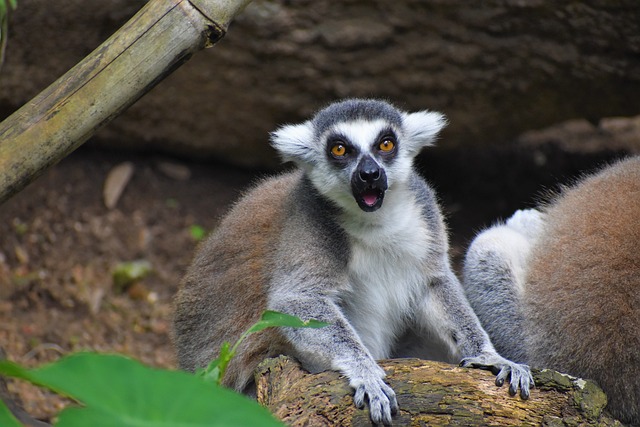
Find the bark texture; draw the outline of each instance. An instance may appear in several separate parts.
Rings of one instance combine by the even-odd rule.
[[[442,363],[412,359],[399,359],[380,362],[387,373],[387,380],[397,394],[400,411],[394,418],[394,426],[428,426],[448,425],[471,426],[622,426],[619,422],[608,416],[603,410],[606,404],[606,396],[595,384],[547,370],[534,372],[536,387],[532,390],[530,399],[525,401],[508,395],[507,387],[495,387],[495,375],[486,371],[462,368]],[[258,401],[269,408],[276,416],[290,426],[371,426],[368,410],[359,410],[353,405],[351,389],[343,376],[331,371],[314,374],[305,373],[298,364],[284,356],[264,361],[256,374]]]
[[[353,0],[338,2],[327,0],[255,0],[233,24],[231,33],[217,48],[193,59],[100,133],[100,139],[114,146],[163,150],[201,158],[209,156],[247,166],[274,165],[274,155],[267,143],[267,135],[277,124],[302,120],[325,103],[346,96],[384,97],[408,109],[429,108],[444,111],[452,122],[442,139],[443,146],[460,147],[505,144],[521,133],[574,118],[586,118],[595,123],[602,117],[628,116],[640,113],[640,12],[638,0],[562,2],[538,0],[469,2],[462,0]],[[69,0],[52,6],[48,0],[22,0],[13,16],[6,61],[0,76],[0,117],[16,109],[96,47],[145,3],[141,0]]]

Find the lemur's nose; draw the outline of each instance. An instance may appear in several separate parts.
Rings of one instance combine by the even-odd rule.
[[[370,183],[379,179],[380,177],[380,168],[378,164],[369,156],[365,156],[361,161],[358,169],[358,174],[361,180],[365,182]]]

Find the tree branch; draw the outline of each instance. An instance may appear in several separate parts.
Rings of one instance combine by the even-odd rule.
[[[621,425],[603,412],[607,397],[595,384],[547,370],[533,372],[536,385],[527,401],[509,395],[506,386],[496,388],[494,375],[486,371],[464,368],[437,362],[414,359],[398,359],[380,362],[387,373],[387,380],[397,394],[400,410],[393,420],[394,426],[424,425],[507,426],[576,425]],[[256,374],[257,394],[258,400],[289,426],[371,426],[368,410],[359,410],[354,406],[352,398],[353,393],[344,377],[333,371],[309,374],[302,370],[299,365],[288,358],[282,356],[262,362]]]
[[[76,149],[100,128],[117,116],[198,51],[213,44],[224,36],[231,21],[251,0],[151,0],[127,23],[93,52],[50,86],[0,124],[0,204],[20,190],[46,169]]]

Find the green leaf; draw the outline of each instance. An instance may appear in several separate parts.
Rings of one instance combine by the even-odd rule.
[[[17,364],[6,359],[2,359],[0,362],[0,374],[8,376],[27,380],[33,382],[31,378],[28,370]]]
[[[2,16],[6,15],[8,8],[7,9],[7,4],[9,5],[11,10],[15,10],[17,6],[17,0],[0,0],[0,16]]]
[[[143,427],[148,426],[206,426],[210,427],[227,426],[231,427],[282,426],[267,410],[248,398],[184,372],[153,369],[124,356],[87,353],[78,353],[37,369],[27,370],[13,363],[4,361],[0,362],[0,373],[25,379],[70,397],[82,403],[86,407],[70,407],[60,413],[56,427],[97,426]]]
[[[209,381],[219,384],[224,376],[228,365],[231,360],[235,355],[238,347],[250,334],[261,331],[267,328],[280,326],[293,327],[321,328],[329,324],[313,320],[304,321],[297,317],[286,314],[280,312],[267,310],[262,313],[261,319],[244,332],[231,348],[229,342],[224,342],[220,350],[218,358],[211,361],[205,370],[199,371],[199,375]]]
[[[8,18],[7,17],[9,10],[15,10],[17,6],[17,0],[0,0],[0,21],[4,23],[8,22]],[[6,33],[6,28],[3,27],[3,29]],[[8,3],[10,9],[6,7]],[[0,37],[4,35],[0,34]]]
[[[9,11],[7,7],[7,0],[0,0],[0,68],[4,61],[4,53],[6,48],[8,28],[9,15]],[[17,0],[8,0],[8,4],[11,9],[15,9],[17,6]]]
[[[123,262],[119,263],[113,270],[112,275],[114,287],[119,291],[123,291],[134,283],[141,280],[153,272],[153,268],[150,262],[146,260],[134,260],[136,261]]]
[[[208,364],[207,368],[202,371],[200,375],[206,380],[219,385],[220,384],[229,363],[235,354],[235,351],[231,350],[230,343],[228,342],[224,342],[221,347],[219,356]]]
[[[205,237],[207,233],[205,229],[202,226],[193,224],[189,227],[189,231],[191,236],[193,240],[197,241],[201,241]]]
[[[327,323],[318,321],[313,319],[304,321],[298,317],[275,311],[268,310],[263,312],[261,319],[249,329],[249,333],[257,332],[270,327],[285,327],[308,328],[320,328],[330,325]]]
[[[0,426],[5,427],[24,427],[13,415],[4,402],[0,398]]]

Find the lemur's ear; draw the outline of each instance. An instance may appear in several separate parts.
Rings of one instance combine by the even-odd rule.
[[[314,152],[312,147],[313,133],[312,123],[308,121],[303,123],[294,125],[285,125],[279,128],[275,131],[271,133],[271,144],[280,154],[283,161],[292,161],[296,163],[305,162],[311,162],[314,158]]]
[[[403,113],[403,126],[406,132],[405,136],[406,140],[405,145],[408,150],[416,154],[424,147],[432,145],[435,140],[437,135],[447,124],[447,119],[443,114],[426,110],[413,113]]]

